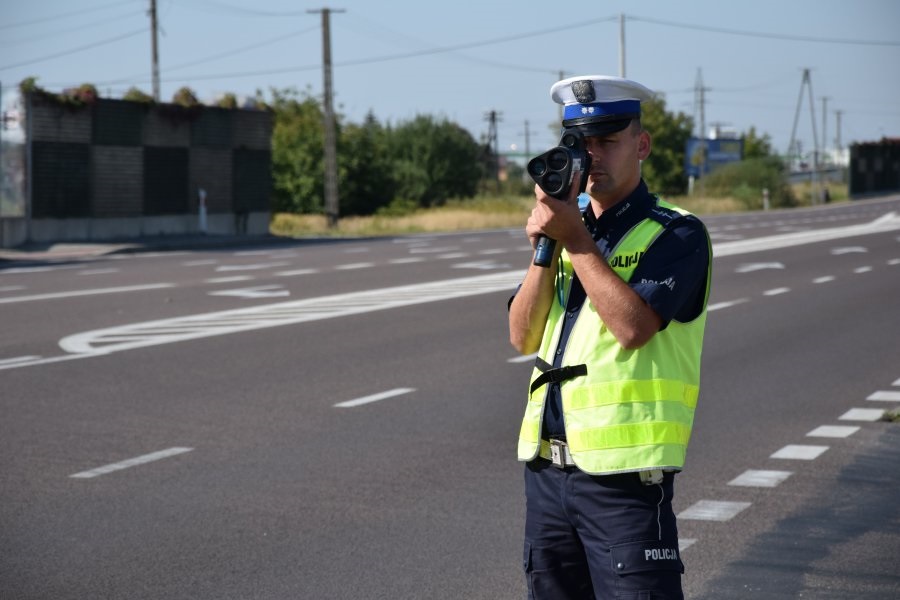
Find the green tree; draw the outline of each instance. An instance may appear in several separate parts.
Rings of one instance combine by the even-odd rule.
[[[394,163],[397,199],[409,201],[425,207],[443,204],[447,199],[471,197],[475,195],[482,172],[481,160],[482,148],[465,129],[444,119],[437,120],[427,115],[420,115],[411,121],[400,124],[390,134],[391,155],[396,158]]]
[[[272,160],[274,207],[276,211],[303,213],[322,213],[324,205],[323,115],[318,101],[307,92],[301,94],[294,89],[276,90],[272,89],[271,107],[274,113],[272,140]]]
[[[758,135],[755,128],[751,126],[748,132],[743,135],[744,142],[743,157],[745,159],[765,158],[773,155],[773,151],[771,143],[771,138],[768,134]]]
[[[652,140],[652,150],[650,156],[642,164],[642,174],[651,191],[667,195],[685,194],[687,187],[687,180],[684,170],[684,158],[687,141],[690,139],[693,128],[693,120],[683,113],[672,114],[666,111],[664,99],[658,98],[643,103],[641,109],[642,115],[641,119],[643,127],[650,133]]]
[[[362,125],[349,124],[342,129],[338,145],[340,210],[342,215],[368,215],[389,204],[394,199],[396,186],[393,160],[389,147],[389,133],[370,111]]]

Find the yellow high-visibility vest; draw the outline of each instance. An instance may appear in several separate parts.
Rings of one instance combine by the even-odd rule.
[[[581,470],[595,475],[655,469],[680,469],[684,466],[699,390],[701,352],[707,312],[712,257],[711,249],[702,311],[694,320],[684,323],[673,320],[640,349],[625,350],[606,327],[587,298],[564,348],[560,393],[567,441],[572,458]],[[562,251],[556,283],[566,296],[553,303],[545,327],[538,363],[532,374],[530,390],[518,443],[518,460],[529,461],[539,456],[542,419],[549,386],[544,384],[547,364],[552,365],[566,311],[565,306],[574,273],[568,254]],[[657,198],[658,208],[626,234],[609,256],[608,263],[624,281],[629,281],[642,256],[663,231],[666,223],[689,213]]]

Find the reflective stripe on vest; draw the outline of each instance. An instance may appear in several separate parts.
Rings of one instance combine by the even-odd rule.
[[[699,391],[700,357],[706,318],[706,299],[700,315],[688,324],[673,320],[640,349],[624,350],[605,326],[589,300],[585,300],[564,351],[562,366],[586,365],[586,372],[559,383],[568,446],[576,465],[585,472],[596,474],[663,468],[679,469],[683,467]],[[628,281],[646,251],[664,230],[663,224],[649,218],[640,222],[625,235],[610,255],[608,263],[623,280]],[[573,271],[568,255],[563,250],[556,282],[563,294],[559,301],[554,302],[547,319],[539,357],[548,363],[552,362],[561,332]],[[521,461],[533,460],[539,453],[542,416],[549,386],[543,385],[530,390],[519,438],[518,455]],[[659,206],[683,214],[688,213],[659,200]],[[533,385],[542,374],[536,367],[531,379]],[[710,291],[708,271],[706,293]]]

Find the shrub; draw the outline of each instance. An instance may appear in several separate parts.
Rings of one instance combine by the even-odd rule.
[[[732,197],[741,201],[747,209],[757,209],[762,207],[763,190],[767,189],[769,193],[770,206],[774,208],[795,206],[797,202],[787,178],[785,165],[776,156],[745,160],[720,166],[703,179],[703,190],[706,195],[719,198]]]

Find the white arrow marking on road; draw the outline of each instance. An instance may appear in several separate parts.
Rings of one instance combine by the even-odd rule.
[[[831,249],[831,254],[836,256],[845,254],[854,253],[866,253],[868,252],[867,248],[860,246],[852,246],[848,247],[840,247]]]
[[[768,269],[785,269],[785,264],[778,262],[768,262],[764,263],[746,263],[739,266],[735,271],[737,273],[746,273]]]
[[[209,295],[220,296],[230,296],[253,299],[259,298],[284,297],[291,295],[289,291],[278,285],[269,285],[267,286],[260,286],[248,288],[208,292]]]

